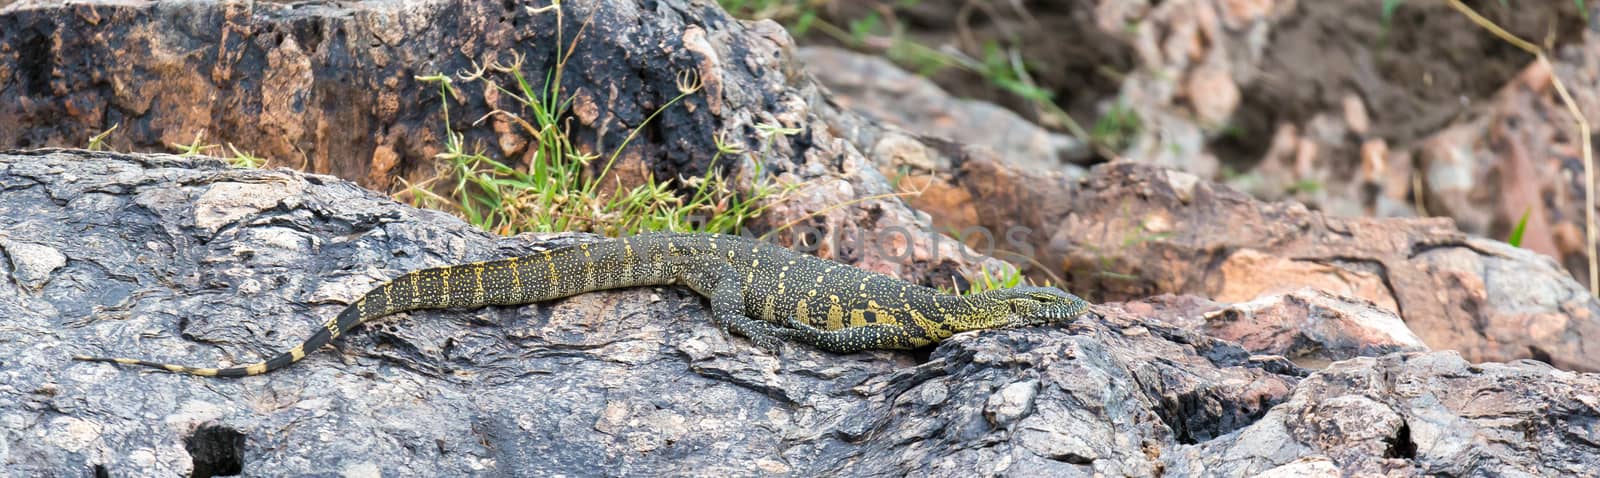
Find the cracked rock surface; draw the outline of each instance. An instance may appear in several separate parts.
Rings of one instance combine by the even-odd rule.
[[[195,365],[249,363],[297,343],[318,324],[368,288],[407,270],[525,253],[594,238],[580,235],[493,237],[442,213],[411,209],[343,180],[283,170],[234,170],[206,159],[44,150],[0,155],[0,342],[0,475],[107,474],[114,476],[189,475],[594,475],[667,475],[1068,476],[1097,474],[1206,476],[1317,471],[1347,474],[1577,474],[1600,468],[1600,377],[1524,362],[1470,365],[1451,352],[1395,354],[1339,361],[1316,373],[1173,324],[1205,304],[1105,304],[1074,324],[962,334],[923,354],[878,352],[839,356],[789,343],[778,357],[716,330],[697,295],[672,287],[608,291],[526,306],[410,313],[366,326],[290,368],[262,376],[230,380],[148,373],[67,359],[77,353],[128,355]]]

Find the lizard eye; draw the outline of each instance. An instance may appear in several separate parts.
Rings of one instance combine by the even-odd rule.
[[[1031,297],[1026,297],[1007,301],[1013,313],[1021,315],[1027,315],[1041,308],[1043,305],[1037,298]]]
[[[1065,302],[1066,298],[1062,296],[1051,293],[1035,293],[1030,296],[1040,303],[1047,304]]]

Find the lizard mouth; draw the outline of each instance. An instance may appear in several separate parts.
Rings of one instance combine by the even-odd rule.
[[[1025,315],[1023,316],[1016,316],[1012,322],[1012,328],[1029,327],[1049,324],[1055,320],[1046,316],[1032,315]]]
[[[1014,323],[1020,326],[1035,326],[1069,322],[1084,314],[1086,311],[1061,308],[1063,309],[1048,309],[1036,311],[1033,313],[1017,316]]]

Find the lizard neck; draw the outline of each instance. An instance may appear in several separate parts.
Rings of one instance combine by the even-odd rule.
[[[990,292],[965,295],[939,293],[933,297],[937,309],[945,314],[943,322],[953,333],[994,327],[997,322],[1005,322],[1010,313],[1009,307]]]

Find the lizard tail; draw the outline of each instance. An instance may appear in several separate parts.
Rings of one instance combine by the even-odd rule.
[[[244,366],[225,368],[204,368],[164,363],[128,358],[100,357],[78,355],[71,358],[79,361],[100,362],[147,367],[171,373],[213,377],[242,377],[262,374],[285,367],[304,358],[307,352],[319,349],[341,334],[361,322],[360,312],[357,306],[351,305],[302,343],[268,360]]]
[[[365,321],[396,312],[455,307],[476,307],[493,304],[522,304],[570,296],[588,291],[643,285],[672,283],[672,268],[650,262],[649,258],[667,255],[673,246],[662,240],[646,241],[625,238],[597,245],[585,244],[542,252],[537,255],[411,271],[371,290],[328,322],[301,344],[263,362],[231,368],[201,368],[129,358],[74,356],[74,360],[148,367],[164,372],[212,377],[243,377],[263,374],[295,363]],[[612,274],[602,270],[600,264],[613,262],[628,264],[628,274]]]

